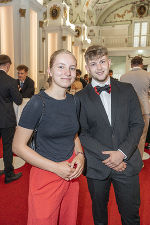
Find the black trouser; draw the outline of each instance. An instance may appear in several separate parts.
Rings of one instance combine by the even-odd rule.
[[[3,149],[3,154],[4,168],[4,172],[6,176],[10,176],[10,175],[14,170],[14,168],[12,164],[13,162],[12,144],[13,139],[15,130],[15,127],[11,127],[13,128],[0,128],[0,136],[2,137]]]
[[[92,201],[92,207],[94,222],[95,225],[107,225],[108,223],[108,216],[107,207],[109,199],[109,192],[111,184],[112,182],[114,189],[117,203],[120,215],[121,215],[122,225],[140,225],[139,209],[140,205],[140,192],[139,177],[138,175],[134,176],[127,177],[123,175],[118,175],[114,173],[113,173],[105,180],[97,180],[89,178],[87,178],[88,184],[88,186],[90,193]]]

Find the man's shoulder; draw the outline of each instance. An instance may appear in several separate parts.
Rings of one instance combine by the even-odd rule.
[[[114,83],[123,90],[127,90],[125,89],[129,90],[127,89],[133,89],[133,85],[130,83],[125,82],[127,81],[120,80],[122,81],[116,80],[115,79]]]
[[[126,73],[120,77],[120,81],[123,82],[127,82],[136,81],[136,79],[142,77],[140,78],[146,77],[144,78],[150,79],[150,72],[148,72],[144,70],[140,69],[141,70],[132,70]]]
[[[127,79],[134,75],[134,72],[130,70],[130,71],[127,72],[120,77],[120,81],[124,81],[124,79]]]
[[[126,82],[122,82],[122,81],[121,77],[122,78],[127,74],[125,74],[121,76],[120,79],[120,80],[113,78],[111,78],[111,84],[117,85],[121,86],[119,85],[123,86],[122,85],[124,86],[125,84],[125,87],[127,83]]]
[[[34,83],[33,79],[28,76],[26,77],[26,81]]]
[[[9,82],[15,83],[16,81],[17,80],[7,74],[5,71],[1,70],[0,71],[0,76],[3,77],[4,80],[8,80],[6,81]]]
[[[142,69],[142,74],[143,74],[148,77],[150,77],[150,72],[143,70]]]

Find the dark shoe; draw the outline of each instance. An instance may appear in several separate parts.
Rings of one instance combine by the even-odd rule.
[[[16,180],[20,178],[22,175],[21,171],[20,173],[16,174],[14,173],[9,176],[5,176],[5,182],[6,184]]]
[[[0,170],[0,176],[4,174],[4,170]]]

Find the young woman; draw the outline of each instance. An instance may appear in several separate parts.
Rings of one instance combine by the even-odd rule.
[[[53,53],[50,60],[49,73],[52,78],[51,86],[45,91],[40,92],[40,94],[33,96],[24,109],[15,134],[13,144],[13,149],[14,153],[21,157],[33,166],[30,173],[29,196],[29,200],[28,225],[76,225],[79,186],[77,177],[81,175],[84,165],[84,157],[79,139],[77,133],[79,128],[77,110],[78,109],[77,104],[78,104],[72,95],[66,94],[66,89],[73,83],[76,76],[76,60],[72,53],[66,50],[60,50]],[[42,114],[42,117],[38,129],[36,141],[36,152],[26,145]]]

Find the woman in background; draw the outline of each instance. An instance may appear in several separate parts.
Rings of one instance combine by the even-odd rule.
[[[71,90],[70,91],[71,94],[74,94],[79,91],[83,89],[83,87],[82,83],[80,79],[81,74],[81,70],[77,69],[76,72],[76,76],[75,80],[71,86]]]
[[[47,90],[39,92],[40,94],[33,96],[24,109],[15,134],[13,144],[13,152],[22,158],[33,166],[30,173],[29,194],[29,198],[28,202],[29,206],[28,213],[28,225],[76,225],[79,186],[78,179],[82,172],[84,165],[84,157],[79,139],[77,134],[79,127],[77,116],[77,103],[71,94],[66,94],[66,89],[74,82],[76,75],[76,60],[72,53],[66,50],[60,50],[53,53],[50,60],[49,73],[52,78],[51,86]],[[42,114],[42,118],[38,127],[36,142],[36,152],[26,145],[41,116]]]

